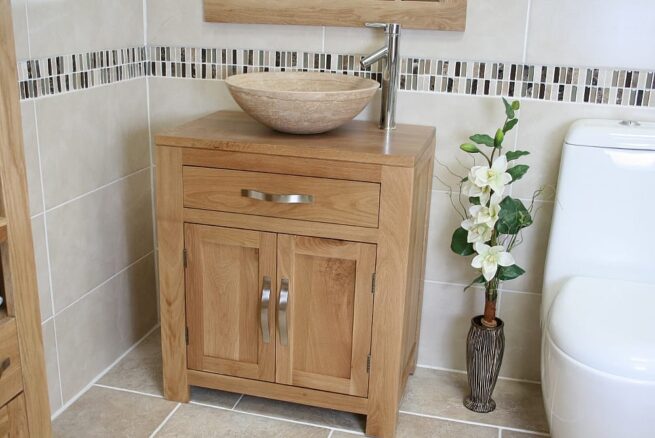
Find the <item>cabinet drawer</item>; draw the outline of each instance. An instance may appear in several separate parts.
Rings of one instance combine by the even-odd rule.
[[[378,224],[380,185],[375,183],[276,174],[185,166],[183,171],[184,199],[184,207],[275,217],[377,228]]]
[[[7,318],[0,323],[0,405],[4,405],[22,390],[22,382],[20,358],[16,324],[14,318]]]

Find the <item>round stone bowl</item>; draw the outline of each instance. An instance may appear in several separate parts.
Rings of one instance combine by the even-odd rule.
[[[373,97],[379,85],[376,81],[359,77],[325,73],[295,72],[263,72],[243,74],[230,77],[225,81],[234,99],[245,112],[260,122],[278,131],[295,134],[314,134],[326,132],[341,126],[355,117],[363,110]]]

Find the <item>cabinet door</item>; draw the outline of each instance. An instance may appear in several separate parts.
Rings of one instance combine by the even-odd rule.
[[[186,309],[189,341],[188,348],[188,368],[259,380],[273,381],[275,376],[275,329],[276,234],[189,224],[185,224],[185,242],[187,253],[186,286]]]
[[[278,282],[279,292],[278,313],[276,382],[280,383],[364,397],[368,394],[368,380],[367,361],[370,349],[373,302],[372,285],[376,254],[376,245],[306,237],[278,235]]]

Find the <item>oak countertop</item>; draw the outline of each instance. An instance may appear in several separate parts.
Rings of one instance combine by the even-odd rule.
[[[250,153],[355,162],[403,167],[414,167],[425,157],[432,154],[425,154],[435,146],[435,127],[412,125],[400,125],[389,133],[378,129],[376,122],[352,121],[338,129],[327,133],[314,135],[294,135],[277,132],[259,123],[243,112],[229,111],[220,111],[156,135],[156,145],[243,152]]]

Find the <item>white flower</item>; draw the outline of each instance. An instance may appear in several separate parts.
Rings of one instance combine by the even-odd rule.
[[[491,194],[491,188],[488,186],[484,187],[480,187],[470,182],[470,180],[464,183],[462,187],[462,193],[466,196],[470,198],[479,198],[481,205],[486,205],[490,198]]]
[[[468,231],[467,240],[468,243],[485,242],[490,240],[492,236],[493,229],[486,224],[477,224],[471,219],[467,219],[461,223],[462,228]]]
[[[469,178],[473,177],[471,180],[477,187],[488,187],[496,193],[500,195],[504,192],[505,185],[511,182],[512,178],[510,174],[506,172],[508,165],[508,163],[505,155],[502,155],[495,160],[490,168],[487,166],[476,166],[471,169],[471,174]]]
[[[486,224],[488,227],[493,228],[498,220],[500,210],[500,206],[496,203],[492,202],[489,206],[478,205],[474,205],[470,207],[469,211],[472,218],[475,224]]]
[[[479,254],[472,261],[471,266],[477,269],[481,269],[484,277],[486,281],[491,281],[495,276],[497,272],[498,266],[508,267],[515,264],[513,257],[502,245],[491,247],[483,243],[475,243],[474,246],[475,251]]]

